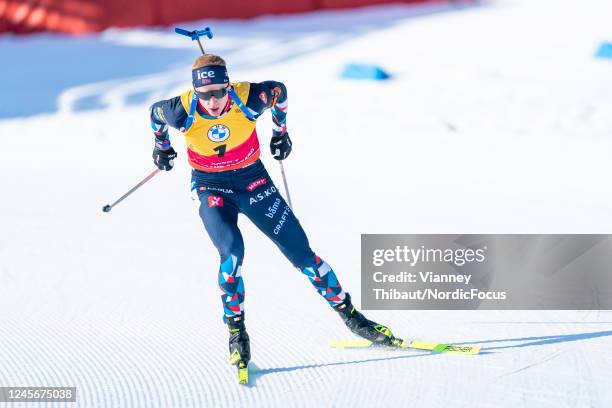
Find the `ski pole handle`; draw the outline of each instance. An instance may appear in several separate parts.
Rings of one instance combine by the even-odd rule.
[[[195,30],[191,31],[177,27],[175,27],[175,33],[189,37],[194,41],[198,41],[197,42],[202,53],[204,56],[205,51],[201,42],[199,38],[205,36],[212,40],[213,35],[212,30],[208,27],[202,30]]]
[[[157,169],[148,175],[141,181],[135,186],[117,200],[112,204],[108,205],[110,204],[105,205],[102,209],[103,212],[109,212],[112,208],[123,200],[148,181],[161,171],[160,169]]]
[[[191,31],[177,27],[175,27],[175,33],[186,36],[190,37],[193,40],[197,40],[199,37],[206,36],[210,39],[214,36],[210,28],[208,27],[202,30],[195,30]]]

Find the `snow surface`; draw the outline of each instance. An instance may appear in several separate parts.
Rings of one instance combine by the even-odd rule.
[[[151,171],[152,138],[145,108],[154,100],[172,96],[189,86],[189,65],[198,48],[166,29],[133,29],[80,38],[44,35],[0,38],[2,93],[0,97],[0,323],[0,386],[77,386],[79,407],[329,406],[612,407],[611,311],[369,311],[367,317],[387,323],[398,336],[485,346],[482,355],[468,357],[376,350],[333,350],[327,342],[351,337],[336,315],[271,243],[244,218],[239,221],[247,246],[243,274],[247,290],[246,311],[253,356],[252,386],[239,387],[227,358],[227,339],[217,285],[218,256],[203,229],[189,194],[189,171],[180,134],[172,133],[181,161],[172,172],[161,174],[106,215],[101,210]],[[207,47],[227,57],[233,79],[256,81],[275,78],[288,84],[290,98],[288,124],[295,148],[285,165],[295,209],[315,251],[333,266],[343,285],[360,305],[360,233],[607,233],[611,232],[612,61],[592,57],[600,42],[612,40],[610,1],[503,0],[467,5],[393,6],[231,22],[207,21],[187,27],[211,26],[217,35]],[[383,84],[342,80],[337,74],[346,62],[378,62],[395,76]],[[264,162],[278,185],[282,184],[277,164],[266,151],[271,119],[266,115],[259,123]]]

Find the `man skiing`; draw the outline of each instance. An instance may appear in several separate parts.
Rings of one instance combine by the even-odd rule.
[[[155,134],[154,161],[158,169],[170,171],[177,155],[169,140],[168,130],[170,126],[183,132],[186,140],[188,161],[192,168],[192,192],[200,200],[199,213],[206,230],[221,256],[218,277],[225,320],[230,330],[229,344],[230,362],[244,369],[250,360],[249,338],[245,326],[244,300],[245,292],[241,272],[245,245],[237,225],[238,213],[244,214],[265,234],[273,241],[292,264],[305,274],[316,289],[339,315],[352,332],[376,344],[396,346],[398,341],[387,327],[368,320],[352,305],[350,295],[343,290],[332,268],[311,250],[307,237],[298,220],[278,191],[259,158],[260,150],[255,121],[267,109],[271,109],[273,121],[273,133],[270,143],[271,153],[276,160],[285,160],[293,148],[286,127],[287,103],[287,91],[283,82],[265,81],[260,83],[230,82],[224,59],[212,54],[204,54],[196,59],[192,66],[193,88],[176,97],[154,103],[150,109],[151,123]]]

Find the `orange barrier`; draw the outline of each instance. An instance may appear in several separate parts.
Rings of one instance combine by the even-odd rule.
[[[27,33],[41,31],[59,32],[76,34],[100,31],[110,26],[123,27],[142,25],[154,25],[152,1],[108,0],[100,1],[90,0],[0,0],[0,32]]]
[[[95,32],[110,27],[123,27],[165,25],[208,18],[247,18],[270,14],[281,14],[298,13],[322,9],[346,8],[396,2],[392,0],[261,0],[254,1],[236,0],[224,0],[216,2],[197,0],[182,0],[176,3],[164,0],[0,0],[0,33],[10,32],[20,34],[41,31],[59,32],[77,34]],[[424,2],[428,0],[403,0],[404,3]]]
[[[315,10],[314,4],[314,0],[293,0],[289,1],[275,0],[258,0],[254,1],[236,0],[224,0],[217,2],[213,2],[198,0],[181,0],[179,8],[173,3],[169,1],[156,1],[155,9],[157,13],[156,25],[168,25],[179,22],[190,21],[207,18],[217,18],[224,19],[237,18],[241,19],[270,14],[283,14],[305,12]]]

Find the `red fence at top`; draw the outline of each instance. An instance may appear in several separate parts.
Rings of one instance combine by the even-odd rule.
[[[325,9],[349,8],[388,3],[410,3],[427,2],[428,0],[292,0],[258,0],[254,1],[234,0],[211,1],[207,0],[180,0],[176,3],[168,0],[0,0],[0,33],[10,32],[18,34],[45,31],[77,34],[95,32],[111,27],[156,26],[170,25],[175,23],[210,18],[228,19],[233,18],[241,19],[270,14],[282,14],[297,13]]]

